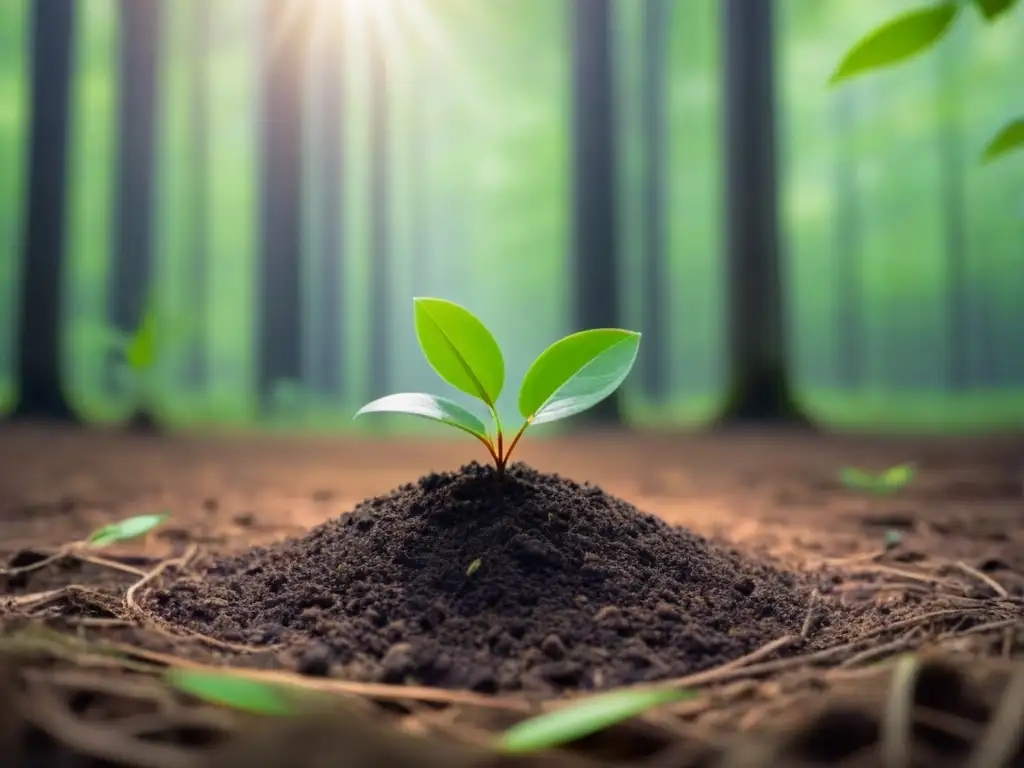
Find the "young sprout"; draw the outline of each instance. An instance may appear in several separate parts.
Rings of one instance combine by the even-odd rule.
[[[520,754],[539,751],[564,745],[601,731],[642,714],[651,709],[669,703],[695,698],[696,692],[683,689],[663,689],[625,690],[587,697],[550,712],[523,721],[512,727],[500,737],[497,747],[500,752]]]
[[[611,395],[623,382],[635,362],[641,337],[640,333],[619,329],[596,329],[575,333],[552,344],[532,363],[521,384],[518,400],[519,411],[525,421],[509,441],[502,427],[496,405],[505,383],[505,364],[499,345],[485,325],[468,310],[447,300],[432,298],[416,298],[414,302],[415,327],[420,346],[426,358],[437,374],[453,387],[482,401],[493,419],[494,429],[491,433],[481,419],[458,403],[443,397],[419,393],[402,393],[385,396],[362,407],[355,416],[378,412],[411,414],[443,423],[473,435],[485,446],[494,462],[498,477],[503,476],[511,455],[527,427],[570,417],[591,408]]]
[[[876,474],[854,467],[845,467],[840,474],[840,479],[845,488],[872,493],[876,495],[892,495],[907,487],[915,477],[916,471],[912,464],[902,464]]]
[[[100,548],[122,541],[145,535],[162,523],[170,516],[166,513],[137,516],[104,526],[93,532],[86,541],[88,546]]]
[[[684,689],[663,688],[640,690],[626,689],[585,697],[554,710],[522,721],[505,732],[493,743],[496,751],[507,754],[527,754],[561,746],[612,727],[659,706],[695,698],[696,692]],[[165,673],[165,681],[176,690],[211,704],[253,714],[277,717],[293,717],[316,708],[326,708],[333,697],[287,683],[275,683],[258,679],[254,676],[224,670],[193,668],[172,668]]]
[[[157,329],[156,317],[151,305],[145,311],[137,328],[127,341],[124,352],[125,360],[129,368],[136,376],[140,376],[152,369],[157,361]]]
[[[277,685],[243,676],[215,670],[172,668],[165,673],[165,680],[169,685],[183,693],[212,704],[258,715],[285,717],[298,714],[304,699],[310,697],[306,691],[288,686]]]

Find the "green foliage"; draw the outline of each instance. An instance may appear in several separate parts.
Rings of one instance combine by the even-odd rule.
[[[560,746],[598,732],[639,715],[655,707],[669,703],[694,698],[696,693],[686,690],[662,689],[658,690],[625,690],[592,697],[524,721],[514,726],[503,734],[498,743],[499,750],[506,753],[520,753],[533,752]]]
[[[1010,152],[1024,149],[1024,118],[1018,118],[1002,128],[990,142],[983,153],[983,162],[990,162]]]
[[[535,425],[566,418],[589,409],[612,394],[622,383],[631,370],[639,350],[640,333],[614,329],[598,329],[578,332],[552,344],[532,364],[523,381],[519,397],[519,409],[522,416]]]
[[[960,10],[959,2],[950,1],[908,12],[893,19],[872,31],[850,49],[831,77],[830,82],[835,83],[855,76],[902,62],[931,48],[949,31]]]
[[[496,749],[507,754],[529,753],[560,746],[621,723],[659,706],[696,697],[696,692],[683,689],[656,689],[652,690],[623,690],[589,697],[519,723],[508,730],[497,740]],[[326,703],[330,697],[303,690],[296,686],[272,683],[233,673],[195,668],[172,668],[165,673],[164,679],[174,689],[208,703],[258,715],[281,717],[297,716],[314,703]]]
[[[950,30],[961,9],[961,3],[957,0],[948,1],[905,13],[878,27],[854,45],[848,52],[829,80],[831,84],[899,63],[927,51],[936,45]],[[982,162],[988,163],[1010,152],[1024,147],[1024,119],[1018,119],[1003,127],[989,143],[982,154]],[[1019,0],[973,0],[974,5],[989,24],[1003,17],[1017,4]]]
[[[616,329],[598,329],[573,334],[548,347],[534,362],[525,376],[519,395],[519,409],[526,421],[507,447],[495,405],[504,385],[505,371],[501,349],[485,325],[467,309],[446,300],[418,298],[414,301],[416,330],[423,353],[436,372],[452,386],[483,401],[489,408],[495,422],[495,434],[491,436],[483,422],[465,408],[445,398],[420,393],[405,393],[386,396],[363,406],[355,416],[376,412],[404,413],[418,416],[452,426],[471,434],[483,442],[494,460],[499,476],[503,474],[511,453],[529,425],[563,419],[588,409],[610,396],[623,382],[635,362],[641,337],[639,333]]]
[[[87,542],[91,547],[104,547],[122,541],[138,537],[146,534],[161,524],[169,517],[169,513],[156,514],[137,516],[104,526],[96,530],[88,537]]]
[[[487,427],[478,417],[457,403],[446,398],[422,393],[398,393],[380,398],[363,407],[356,415],[377,412],[402,413],[419,416],[455,427],[486,441],[488,440]]]
[[[914,466],[910,464],[903,464],[888,469],[880,473],[876,474],[854,467],[848,467],[843,469],[840,474],[840,479],[845,488],[881,495],[893,494],[902,490],[912,482],[916,474]]]
[[[974,0],[974,4],[980,11],[987,21],[992,22],[1010,10],[1017,4],[1018,0]]]
[[[503,355],[497,342],[482,322],[466,309],[452,302],[440,299],[418,298],[413,300],[416,332],[422,350],[428,361],[441,378],[456,388],[481,400],[493,409],[504,385],[505,372]]]
[[[151,305],[145,311],[137,329],[128,341],[125,351],[125,360],[132,371],[139,373],[151,369],[157,360],[157,324],[154,310]]]
[[[197,669],[178,668],[169,670],[165,675],[165,680],[173,687],[200,700],[254,714],[273,716],[290,716],[298,713],[296,695],[280,686],[240,676]]]

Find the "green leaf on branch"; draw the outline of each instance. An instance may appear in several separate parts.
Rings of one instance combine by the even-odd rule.
[[[414,302],[415,328],[420,345],[428,361],[441,378],[458,389],[481,400],[491,407],[495,404],[504,386],[505,370],[502,352],[493,335],[479,319],[465,308],[446,300],[430,298],[416,298]]]
[[[589,697],[577,703],[571,703],[553,711],[521,722],[504,733],[499,740],[498,747],[504,753],[524,753],[538,751],[560,746],[593,734],[637,716],[655,707],[673,702],[695,698],[695,692],[684,690],[627,690]]]
[[[989,143],[983,153],[983,162],[988,163],[1006,154],[1024,148],[1024,118],[1018,118],[1005,126],[997,133]]]
[[[169,517],[168,513],[144,515],[129,518],[116,523],[110,524],[96,530],[88,537],[87,542],[91,547],[104,547],[118,542],[135,538],[146,534],[162,523]]]
[[[418,416],[455,427],[487,441],[487,428],[479,418],[462,406],[446,398],[422,393],[399,393],[380,398],[362,407],[355,415],[356,417],[369,413],[400,413]]]
[[[974,3],[988,22],[994,21],[1014,7],[1017,3],[1017,0],[974,0]]]
[[[893,19],[874,30],[853,46],[830,78],[831,84],[874,70],[896,64],[924,52],[934,45],[947,33],[960,10],[959,3],[954,0],[911,11]]]
[[[524,378],[519,395],[519,410],[530,423],[537,424],[563,419],[587,410],[608,397],[620,386],[629,373],[636,359],[641,337],[640,333],[618,329],[597,329],[579,332],[564,338],[548,347],[534,362]]]

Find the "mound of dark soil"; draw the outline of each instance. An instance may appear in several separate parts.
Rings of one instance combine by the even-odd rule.
[[[181,582],[150,598],[150,609],[167,620],[223,640],[259,645],[286,641],[303,648],[298,665],[311,673],[325,673],[328,667],[349,678],[492,691],[519,689],[597,688],[686,674],[738,657],[783,634],[798,630],[807,610],[808,590],[797,578],[715,546],[687,530],[675,528],[598,489],[515,465],[499,484],[491,468],[472,464],[452,474],[433,474],[386,495],[361,502],[354,511],[313,530],[307,536],[216,562],[199,578]]]

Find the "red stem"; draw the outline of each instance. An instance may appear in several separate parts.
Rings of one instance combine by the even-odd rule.
[[[527,420],[520,429],[513,440],[503,458],[504,462],[507,462],[517,444],[527,428],[530,425],[531,421]]]
[[[477,436],[474,432],[474,436],[484,444],[492,458],[496,464],[500,464],[500,460],[501,461],[492,444],[489,440],[478,435]]]

